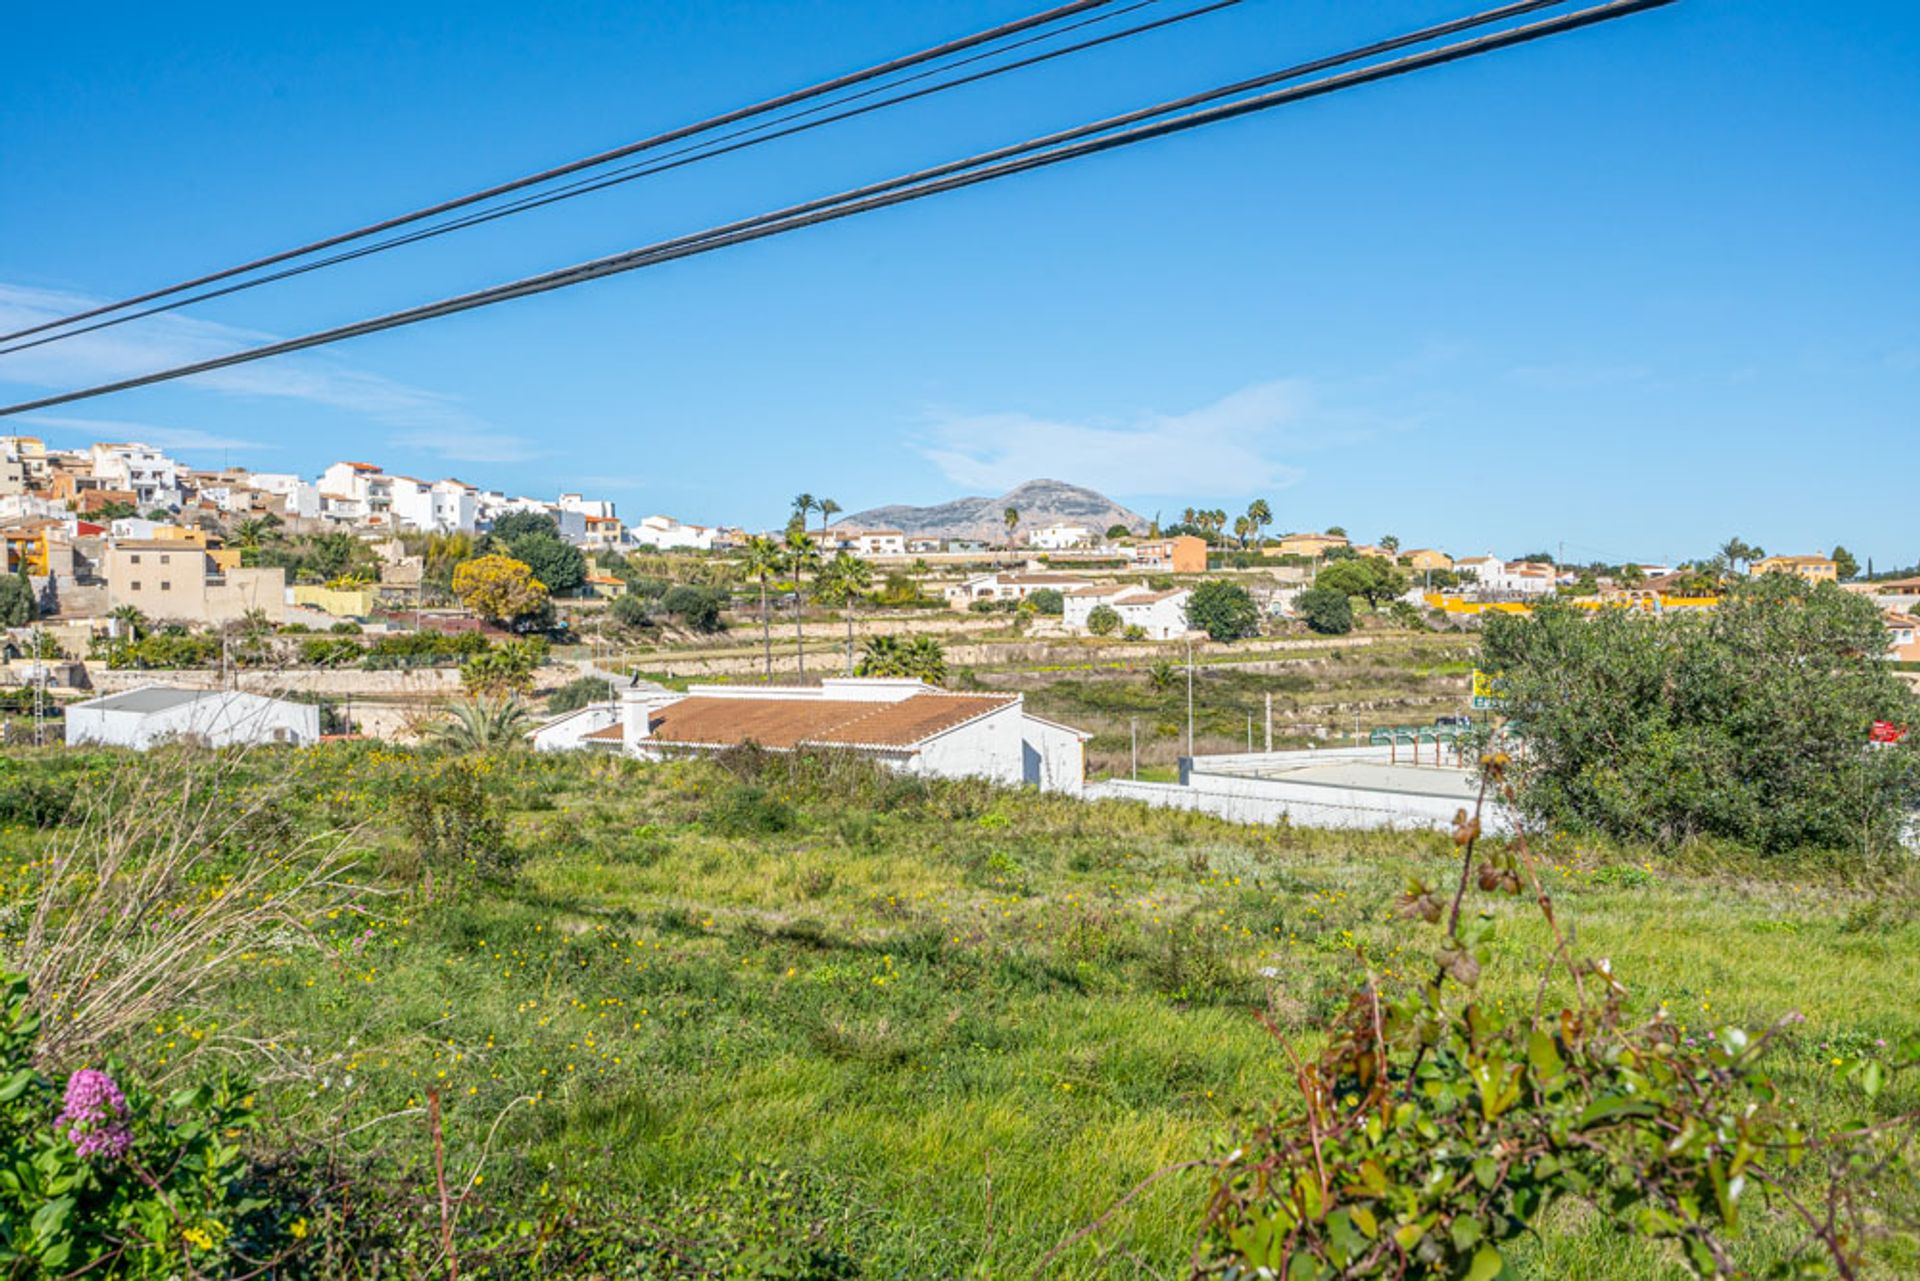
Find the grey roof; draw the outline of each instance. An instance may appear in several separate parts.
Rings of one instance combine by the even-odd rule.
[[[149,686],[90,700],[84,706],[108,710],[148,714],[167,710],[218,695],[222,691],[182,689],[157,686]]]

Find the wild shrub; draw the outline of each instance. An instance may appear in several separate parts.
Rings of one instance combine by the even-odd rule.
[[[1744,1276],[1729,1242],[1757,1196],[1780,1206],[1804,1229],[1807,1246],[1775,1275],[1852,1277],[1861,1266],[1864,1245],[1883,1224],[1863,1181],[1900,1176],[1913,1118],[1863,1121],[1840,1133],[1817,1134],[1763,1071],[1761,1059],[1792,1018],[1755,1037],[1734,1026],[1691,1039],[1661,1012],[1642,1024],[1626,1018],[1624,983],[1605,960],[1581,959],[1541,885],[1525,839],[1482,852],[1479,816],[1460,812],[1454,828],[1462,866],[1452,894],[1415,879],[1400,904],[1403,916],[1441,927],[1430,979],[1401,994],[1385,991],[1370,969],[1330,1028],[1331,1044],[1315,1061],[1295,1067],[1301,1098],[1241,1139],[1218,1165],[1201,1248],[1203,1276],[1305,1278],[1440,1276],[1486,1281],[1508,1273],[1510,1247],[1560,1202],[1582,1202],[1622,1234],[1673,1244],[1675,1259],[1702,1278]],[[1484,892],[1533,896],[1553,938],[1532,1009],[1476,1000],[1480,974],[1498,947],[1495,917],[1465,911],[1474,884]],[[1870,1108],[1895,1068],[1920,1063],[1920,1035],[1876,1058],[1873,1046],[1842,1067]],[[1491,784],[1508,796],[1503,753],[1481,761]]]
[[[462,757],[439,760],[416,773],[407,784],[401,812],[407,835],[427,869],[427,894],[432,897],[435,875],[451,881],[470,875],[501,884],[516,878],[525,854],[510,841],[490,762]]]
[[[260,1213],[270,1207],[248,1194],[249,1167],[235,1139],[255,1126],[251,1093],[229,1076],[160,1099],[117,1062],[74,1070],[58,1082],[34,1066],[45,1057],[40,1037],[43,1024],[22,974],[0,972],[0,1261],[11,1278],[55,1278],[83,1275],[155,1277],[223,1275],[250,1270],[241,1260],[270,1258],[291,1242],[275,1222],[293,1223],[294,1213]]]
[[[791,806],[763,787],[751,783],[739,782],[720,789],[708,802],[701,820],[708,829],[720,835],[743,837],[773,835],[789,831],[797,824],[797,818]]]
[[[1480,667],[1498,673],[1508,715],[1522,725],[1518,796],[1528,814],[1552,826],[1671,846],[1702,836],[1734,841],[1777,856],[1805,848],[1889,852],[1920,793],[1920,745],[1868,746],[1875,720],[1906,724],[1920,720],[1920,705],[1883,662],[1887,631],[1874,601],[1826,584],[1814,589],[1791,575],[1774,574],[1734,587],[1711,617],[1648,617],[1626,610],[1588,611],[1549,601],[1529,617],[1495,615],[1486,622]]]
[[[25,897],[25,919],[5,937],[10,966],[26,973],[33,1003],[48,1017],[38,1045],[50,1064],[104,1056],[161,1014],[189,1009],[242,966],[246,955],[284,951],[310,943],[312,921],[356,906],[364,891],[349,880],[353,857],[346,838],[336,833],[301,835],[281,813],[291,794],[286,784],[252,782],[250,753],[183,748],[124,757],[90,776],[81,800],[66,812],[54,838],[15,889]]]

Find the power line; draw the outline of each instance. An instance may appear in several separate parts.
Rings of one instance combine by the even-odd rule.
[[[119,381],[1,408],[2,418],[312,348],[753,241],[1155,139],[1579,29],[1672,4],[1676,0],[1613,0],[1593,7],[1301,84],[1222,103],[1168,119],[1114,130],[1116,124],[1169,113],[1193,102],[1187,98],[1066,132],[1098,135],[1058,145],[1059,134],[889,181],[633,250],[344,326]],[[1349,61],[1361,54],[1354,52],[1317,63]]]
[[[1245,0],[1222,0],[922,88],[820,117],[818,113],[989,57],[1160,2],[1156,0],[1139,0],[1112,14],[1099,14],[1062,28],[818,106],[801,110],[666,153],[660,160],[616,168],[606,175],[580,179],[553,189],[279,271],[181,297],[0,348],[1,357],[317,271],[325,268],[686,166],[1142,34],[1237,5]],[[818,118],[774,128],[809,116]],[[1539,0],[1542,5],[1566,0]]]
[[[274,254],[0,336],[0,341],[9,341],[154,300],[379,233],[659,147],[828,94],[1111,4],[1116,0],[1073,0],[1046,10],[857,71],[558,166]]]

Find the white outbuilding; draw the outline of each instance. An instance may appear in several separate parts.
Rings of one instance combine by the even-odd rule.
[[[92,745],[118,746],[143,750],[168,742],[189,742],[212,747],[275,744],[306,746],[320,740],[319,707],[235,690],[196,690],[150,685],[69,705],[65,712],[66,742],[69,746]]]
[[[553,748],[613,749],[645,759],[707,754],[752,744],[769,751],[842,751],[866,757],[897,771],[953,778],[982,778],[1012,786],[1029,783],[1045,791],[1079,794],[1084,785],[1086,733],[1029,715],[1019,694],[951,693],[909,679],[831,678],[814,687],[702,686],[685,695],[656,687],[625,690],[617,723],[588,729],[589,718],[551,724]]]

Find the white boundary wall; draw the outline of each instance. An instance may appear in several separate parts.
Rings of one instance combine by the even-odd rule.
[[[1341,750],[1277,752],[1200,757],[1183,763],[1184,784],[1108,780],[1088,785],[1084,794],[1088,800],[1117,799],[1208,813],[1235,822],[1264,825],[1285,821],[1305,826],[1352,829],[1446,830],[1462,805],[1471,810],[1472,798],[1415,793],[1383,787],[1341,786],[1266,776],[1273,771],[1316,765],[1388,764],[1389,749],[1368,747]],[[1501,806],[1490,803],[1482,820],[1489,832],[1502,833],[1512,830],[1512,816]],[[1447,778],[1460,778],[1461,771],[1445,770]]]

